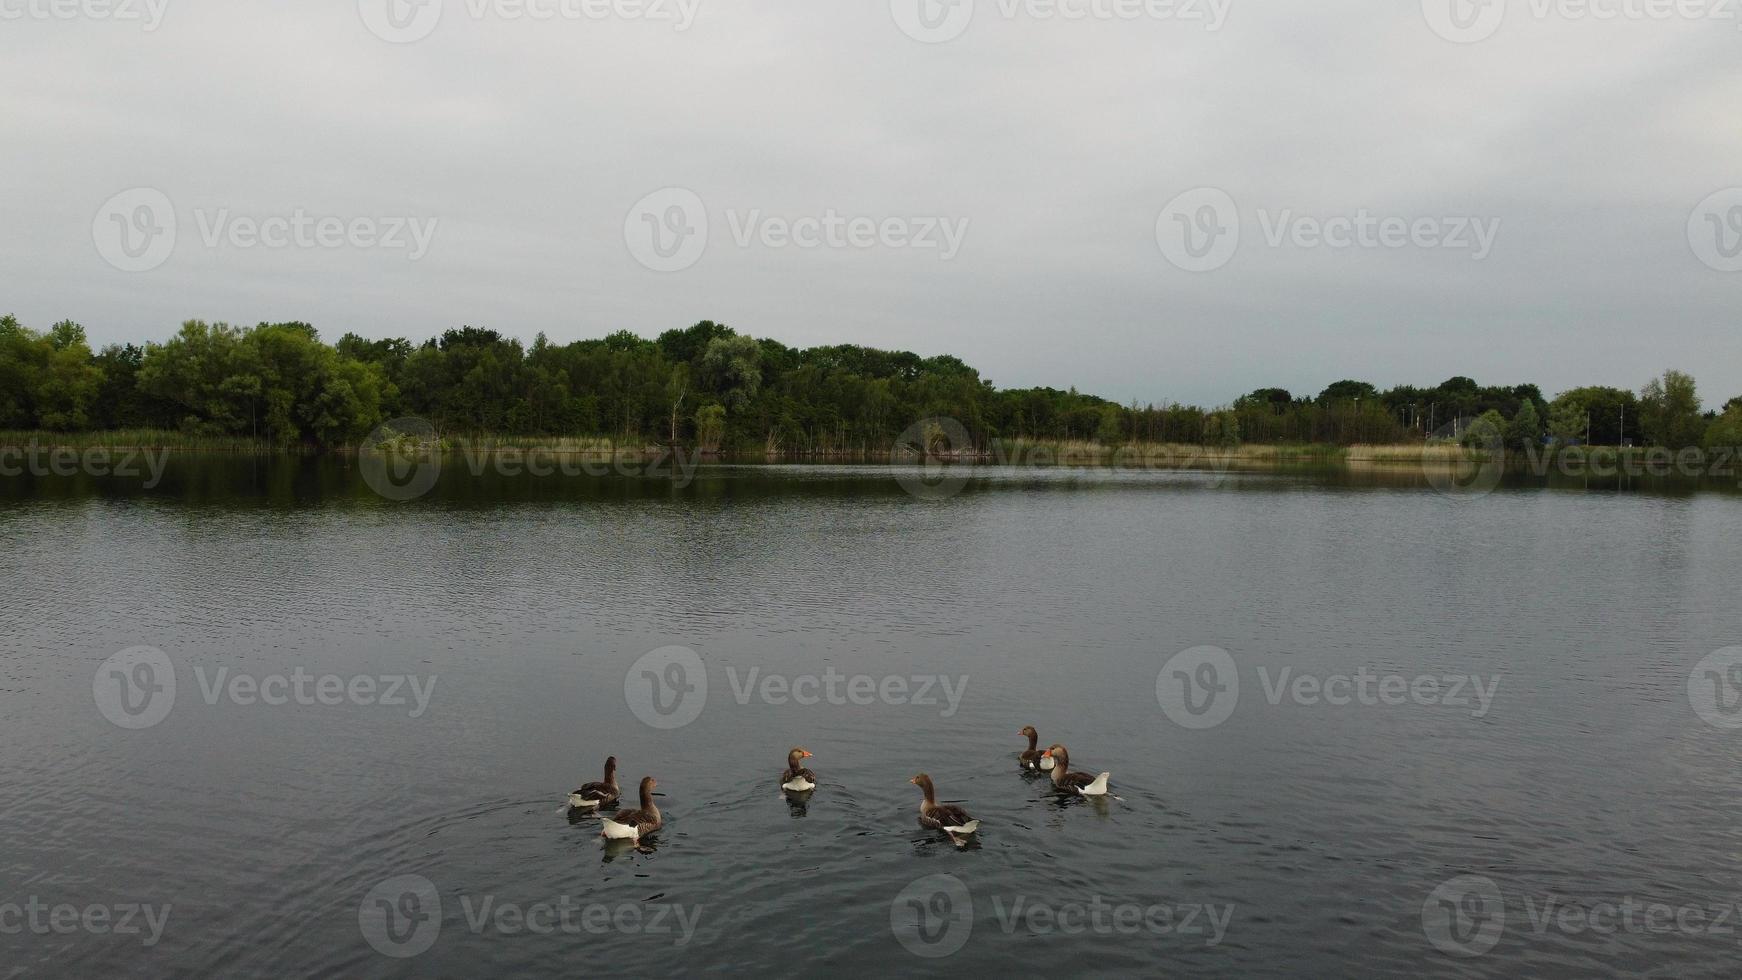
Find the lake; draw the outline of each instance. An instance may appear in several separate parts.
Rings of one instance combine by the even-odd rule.
[[[706,465],[691,473],[474,474],[452,464],[411,500],[382,497],[357,460],[177,456],[157,480],[55,474],[0,478],[0,705],[0,974],[21,975],[375,976],[734,972],[803,973],[1554,976],[1734,974],[1742,896],[1742,621],[1735,575],[1742,552],[1742,499],[1733,488],[1628,480],[1504,480],[1491,494],[1442,494],[1419,473],[961,468],[959,492],[909,492],[894,469],[869,465]],[[640,849],[602,843],[597,819],[564,813],[565,796],[615,754],[626,790],[654,774],[667,825]],[[1073,766],[1112,773],[1113,799],[1062,798],[1016,764],[1024,724],[1069,747]],[[982,823],[965,849],[916,823],[921,770]],[[808,748],[820,784],[808,800],[787,799],[776,784],[791,747]]]

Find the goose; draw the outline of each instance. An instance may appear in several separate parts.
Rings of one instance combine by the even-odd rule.
[[[663,825],[663,817],[653,798],[653,790],[657,783],[653,777],[647,776],[641,780],[639,788],[640,806],[636,809],[618,812],[601,817],[603,828],[600,835],[608,839],[638,841],[642,836],[656,833]]]
[[[1023,769],[1039,771],[1052,771],[1055,761],[1037,748],[1038,734],[1034,726],[1024,726],[1017,734],[1027,737],[1029,747],[1019,755],[1019,763]]]
[[[1110,772],[1105,772],[1092,776],[1085,772],[1069,772],[1069,753],[1062,744],[1054,744],[1042,755],[1057,761],[1051,776],[1054,787],[1060,791],[1071,795],[1098,796],[1109,795]]]
[[[802,760],[813,757],[813,753],[795,746],[789,753],[787,759],[787,767],[781,777],[781,786],[783,790],[798,792],[813,790],[816,786],[816,777],[812,770],[802,765]]]
[[[620,797],[620,790],[616,780],[617,759],[612,755],[604,762],[604,777],[602,781],[586,783],[569,794],[568,804],[571,809],[592,811],[616,803]]]
[[[920,809],[919,822],[924,827],[944,831],[958,847],[965,846],[966,837],[975,833],[980,822],[972,818],[962,807],[948,804],[938,804],[935,800],[935,789],[931,777],[923,772],[912,777],[908,780],[922,789],[924,796]]]

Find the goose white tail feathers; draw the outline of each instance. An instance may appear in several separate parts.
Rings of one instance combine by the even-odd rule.
[[[975,819],[958,826],[947,826],[941,827],[944,831],[953,835],[964,836],[973,834],[977,831],[980,821]]]
[[[808,791],[814,789],[816,784],[802,777],[798,777],[781,785],[783,789],[796,792]]]
[[[596,799],[590,799],[577,792],[570,795],[568,799],[568,806],[575,809],[586,809],[590,810],[599,808],[600,801]]]
[[[618,823],[608,818],[602,818],[602,836],[608,839],[618,839],[639,840],[639,831],[635,826]]]
[[[1110,772],[1101,772],[1092,783],[1080,789],[1081,794],[1087,796],[1096,796],[1107,795],[1109,791]]]
[[[1039,770],[1049,772],[1053,770],[1056,764],[1055,760],[1049,756],[1044,756],[1039,759],[1038,766]]]

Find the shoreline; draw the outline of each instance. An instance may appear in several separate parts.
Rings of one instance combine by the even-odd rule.
[[[1115,466],[1141,464],[1283,465],[1313,463],[1372,467],[1488,464],[1492,453],[1443,442],[1375,444],[1250,444],[1215,446],[1172,443],[1129,443],[1115,446],[1074,440],[997,439],[989,447],[946,451],[897,453],[895,446],[788,450],[714,449],[636,441],[619,444],[609,437],[485,436],[445,437],[437,443],[413,442],[393,449],[410,453],[504,456],[531,454],[601,460],[649,461],[672,457],[718,463],[857,462],[1051,466]],[[192,436],[172,431],[122,430],[110,432],[61,433],[45,431],[0,431],[0,454],[40,453],[133,452],[266,457],[352,457],[381,448],[344,445],[330,447],[286,446],[245,438]],[[1572,446],[1501,450],[1499,456],[1506,471],[1535,471],[1567,465],[1730,469],[1742,462],[1742,452],[1730,447],[1673,450],[1662,447]]]

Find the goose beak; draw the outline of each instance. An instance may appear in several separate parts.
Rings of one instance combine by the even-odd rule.
[[[813,757],[813,753],[806,751],[802,751],[802,758],[809,758]]]
[[[1042,752],[1042,758],[1052,758],[1052,753],[1050,749],[1049,749]]]

